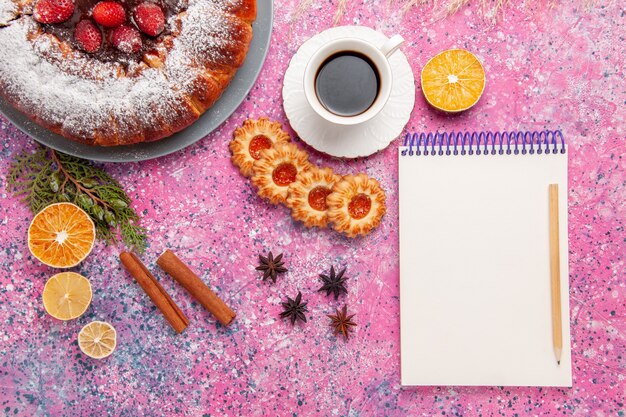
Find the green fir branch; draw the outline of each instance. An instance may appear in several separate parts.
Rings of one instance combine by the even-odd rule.
[[[58,202],[71,202],[79,206],[89,214],[96,226],[97,236],[108,244],[117,244],[119,237],[125,246],[143,252],[148,244],[146,230],[139,224],[140,216],[130,207],[131,201],[119,183],[107,173],[85,160],[58,152],[41,146],[35,153],[23,153],[17,156],[10,167],[7,182],[7,190],[17,196],[36,214],[50,204]]]

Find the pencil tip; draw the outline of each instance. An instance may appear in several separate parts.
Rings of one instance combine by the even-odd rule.
[[[557,361],[557,365],[560,365],[560,361]]]

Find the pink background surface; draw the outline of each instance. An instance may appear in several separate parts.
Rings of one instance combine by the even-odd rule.
[[[344,174],[364,171],[381,182],[388,196],[388,212],[380,228],[366,238],[349,240],[327,230],[308,230],[292,221],[286,209],[261,202],[250,185],[230,163],[227,143],[234,128],[248,117],[268,116],[286,123],[281,96],[282,77],[292,55],[307,38],[331,26],[336,3],[302,0],[300,9],[295,1],[277,0],[273,38],[265,67],[245,103],[219,129],[188,149],[154,161],[103,166],[125,185],[150,234],[150,246],[143,258],[192,322],[184,334],[176,336],[136,283],[120,267],[117,257],[120,249],[99,243],[91,256],[75,270],[89,277],[95,290],[92,304],[83,317],[63,324],[46,315],[40,299],[44,283],[54,272],[31,257],[24,240],[31,215],[25,206],[4,192],[8,162],[22,149],[34,149],[34,142],[0,117],[1,156],[0,167],[2,240],[0,254],[0,415],[124,415],[359,416],[624,415],[625,338],[626,168],[626,56],[623,52],[626,17],[620,1],[604,1],[591,8],[584,0],[549,6],[511,5],[495,26],[482,21],[473,7],[465,7],[452,17],[435,21],[428,7],[415,7],[406,12],[396,0],[349,4],[340,23],[371,26],[389,35],[400,32],[408,41],[403,48],[417,76],[428,58],[445,48],[464,47],[481,56],[488,76],[485,94],[475,108],[456,117],[446,117],[429,110],[419,89],[408,131],[561,128],[570,145],[569,226],[571,325],[574,384],[572,389],[475,387],[400,388],[399,383],[399,319],[396,142],[384,151],[367,159],[339,160],[311,151],[313,161]],[[223,328],[155,265],[156,256],[169,247],[190,264],[239,314],[231,328]],[[82,326],[95,319],[110,321],[118,330],[118,349],[104,361],[92,361],[81,353],[75,339]],[[317,276],[332,265],[347,267],[349,294],[337,302],[316,291],[320,286]],[[288,271],[274,285],[261,282],[255,268],[258,253],[284,252]],[[346,302],[359,325],[348,342],[332,336],[326,315]],[[309,324],[292,326],[278,317],[285,294],[294,297],[299,289],[309,304]]]

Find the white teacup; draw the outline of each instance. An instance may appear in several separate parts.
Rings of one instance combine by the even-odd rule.
[[[308,102],[316,113],[329,122],[341,125],[353,125],[363,123],[375,117],[384,107],[390,96],[393,82],[392,71],[388,59],[401,45],[405,40],[399,35],[394,35],[381,46],[375,45],[368,41],[357,38],[344,38],[331,41],[325,44],[312,55],[306,67],[304,75],[304,92]],[[356,52],[368,58],[375,67],[378,73],[378,94],[368,109],[354,116],[345,116],[336,114],[328,110],[320,101],[316,92],[316,78],[321,67],[328,58],[339,52]]]

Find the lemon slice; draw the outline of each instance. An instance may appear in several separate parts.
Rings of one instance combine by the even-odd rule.
[[[424,67],[421,73],[421,84],[423,93],[429,104],[438,109],[448,112],[459,112],[469,109],[477,103],[483,93],[485,85],[485,74],[482,64],[474,54],[462,49],[452,49],[440,53],[429,60]]]
[[[33,256],[46,265],[57,268],[68,268],[76,265],[86,258],[93,248],[96,234],[94,223],[87,213],[79,207],[71,203],[54,203],[41,210],[32,220],[28,230],[28,246]]]
[[[53,317],[60,320],[68,320],[80,317],[86,310],[90,304],[92,299],[92,289],[89,280],[80,274],[73,272],[62,272],[51,277],[45,284],[42,297],[45,310]]]
[[[106,322],[98,321],[93,321],[82,328],[78,335],[78,343],[81,350],[88,356],[95,359],[101,359],[109,356],[116,349],[116,330],[112,325]]]

